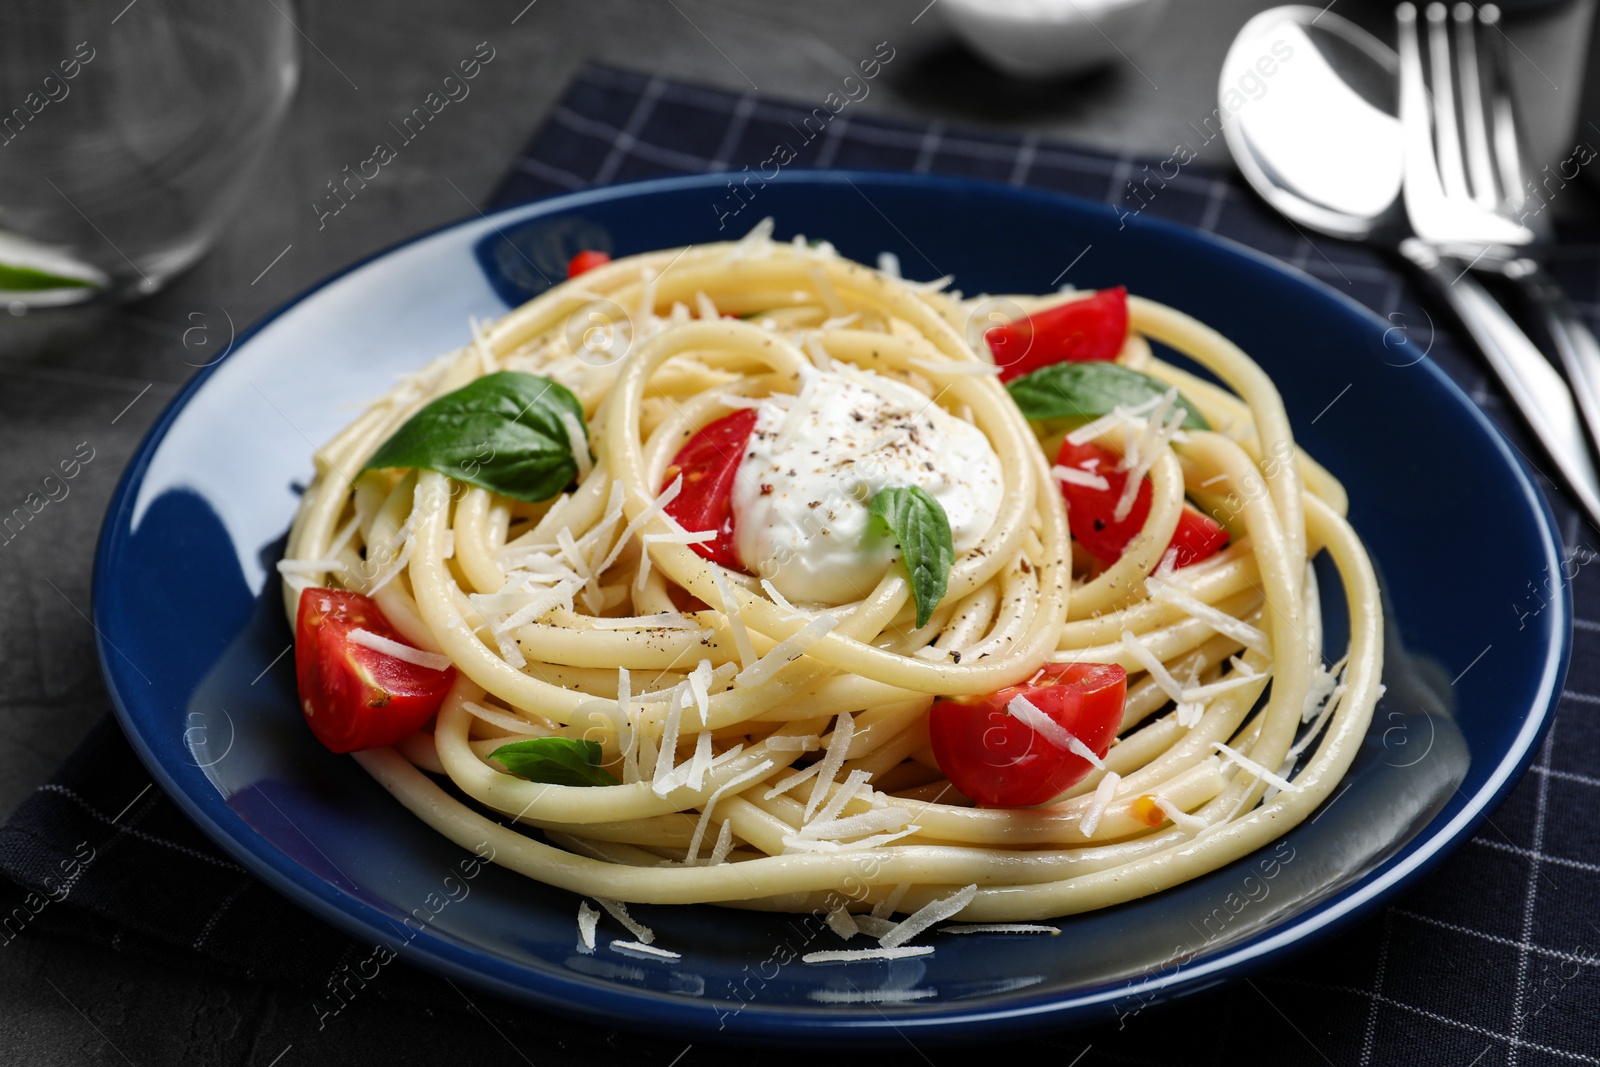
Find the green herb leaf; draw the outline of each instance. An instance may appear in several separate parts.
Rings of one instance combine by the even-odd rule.
[[[946,591],[949,575],[954,563],[953,539],[947,515],[937,500],[920,487],[887,487],[874,496],[869,507],[870,516],[882,521],[897,540],[909,575],[916,607],[916,625],[924,626]]]
[[[0,264],[0,291],[38,291],[65,288],[101,288],[98,283],[90,279],[57,274],[28,266]]]
[[[499,760],[511,773],[536,782],[579,787],[618,785],[618,779],[600,766],[602,748],[597,742],[561,737],[543,737],[520,741],[501,746],[490,753],[491,758]]]
[[[1117,363],[1096,360],[1092,362],[1064,362],[1047,366],[1009,382],[1008,389],[1024,416],[1031,420],[1064,418],[1088,420],[1111,413],[1116,406],[1130,407],[1158,398],[1171,388],[1167,383]],[[1209,430],[1210,425],[1201,413],[1180,393],[1174,403],[1186,414],[1181,426],[1186,429]]]
[[[368,461],[364,469],[411,468],[436,471],[462,482],[533,504],[555,497],[574,481],[577,465],[563,414],[575,417],[587,448],[587,428],[581,403],[567,388],[542,376],[505,370],[487,375],[426,405],[397,430]]]

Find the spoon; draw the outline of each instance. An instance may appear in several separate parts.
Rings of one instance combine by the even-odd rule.
[[[1412,264],[1463,323],[1590,517],[1600,525],[1600,485],[1570,387],[1516,323],[1463,265],[1416,238],[1407,219],[1404,198],[1404,142],[1399,117],[1399,63],[1396,54],[1378,39],[1342,17],[1314,6],[1286,6],[1263,12],[1246,23],[1224,60],[1219,87],[1223,135],[1244,177],[1267,202],[1294,223],[1323,234],[1389,247]]]

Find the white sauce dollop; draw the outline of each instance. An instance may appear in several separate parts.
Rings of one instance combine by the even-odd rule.
[[[957,554],[976,546],[988,529],[1004,497],[1000,459],[981,430],[951,415],[910,386],[864,370],[843,371],[806,371],[801,393],[790,408],[764,400],[732,493],[735,541],[742,562],[790,600],[831,605],[857,600],[869,594],[899,553],[892,537],[869,528],[869,503],[876,493],[890,486],[920,486],[941,504],[949,520]]]

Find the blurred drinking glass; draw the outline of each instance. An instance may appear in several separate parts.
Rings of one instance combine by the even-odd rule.
[[[5,0],[0,5],[0,303],[19,315],[29,307],[132,298],[153,292],[200,257],[214,239],[287,109],[300,69],[292,0],[134,0],[126,6],[68,0]]]

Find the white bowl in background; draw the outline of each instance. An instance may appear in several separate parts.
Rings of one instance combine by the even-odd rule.
[[[1023,78],[1048,78],[1079,72],[1108,61],[1139,41],[1154,27],[1168,0],[942,0],[938,5],[951,28],[985,59],[1007,73]]]

